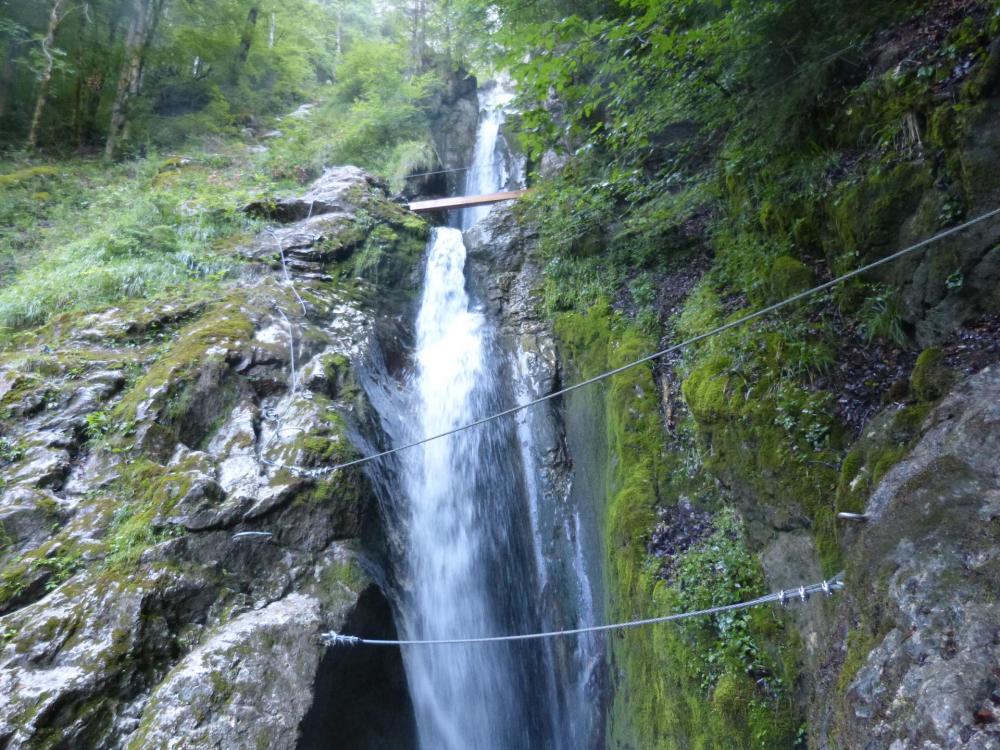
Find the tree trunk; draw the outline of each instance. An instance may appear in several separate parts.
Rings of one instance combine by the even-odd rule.
[[[28,137],[28,146],[33,149],[37,147],[39,132],[44,113],[46,101],[54,69],[55,56],[52,50],[57,30],[63,18],[62,11],[65,0],[54,0],[51,11],[46,35],[41,42],[42,53],[45,58],[45,65],[39,78],[36,102]]]
[[[455,70],[454,61],[454,45],[453,34],[452,5],[450,0],[446,0],[443,4],[442,13],[444,28],[445,46],[446,62],[448,71],[451,72]]]
[[[411,32],[411,47],[412,71],[414,75],[420,73],[423,67],[422,57],[425,34],[425,26],[426,6],[424,0],[414,0],[413,11],[413,24]]]
[[[126,131],[128,123],[128,111],[131,101],[140,91],[145,58],[161,14],[167,0],[134,0],[134,13],[130,23],[126,39],[125,57],[112,107],[110,125],[105,151],[107,158],[113,157]]]
[[[85,99],[85,91],[87,79],[89,74],[86,53],[89,48],[89,40],[83,41],[88,31],[88,26],[91,22],[89,3],[85,3],[84,8],[84,13],[81,13],[78,33],[81,41],[77,48],[76,71],[76,77],[74,87],[74,101],[72,125],[74,142],[78,149],[83,146]]]
[[[252,46],[253,38],[259,13],[258,6],[254,6],[249,9],[246,22],[241,35],[237,58],[232,70],[231,80],[233,84],[237,83],[240,71],[247,60]]]
[[[82,144],[83,138],[83,99],[84,75],[82,67],[78,71],[74,85],[72,125],[73,139],[78,150]]]
[[[342,58],[343,15],[343,0],[338,0],[335,6],[336,30],[335,62],[339,63]]]
[[[270,21],[268,43],[270,49],[274,49],[276,38],[276,12],[272,11],[270,15]]]

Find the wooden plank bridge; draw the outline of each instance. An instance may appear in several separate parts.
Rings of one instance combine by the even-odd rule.
[[[442,210],[458,209],[492,204],[508,200],[518,199],[526,193],[527,189],[508,191],[482,195],[455,197],[417,201],[409,203],[409,209],[417,213],[425,213]]]

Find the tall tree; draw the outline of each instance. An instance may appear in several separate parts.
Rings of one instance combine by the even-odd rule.
[[[126,39],[125,55],[114,101],[112,105],[110,125],[105,149],[106,157],[112,158],[125,134],[128,121],[128,111],[130,103],[140,92],[144,67],[148,51],[167,0],[135,0],[133,14]]]
[[[411,15],[412,22],[411,33],[411,47],[412,71],[413,75],[419,74],[423,68],[423,52],[426,36],[426,26],[427,6],[425,0],[413,0]]]
[[[41,50],[45,61],[38,82],[37,96],[27,142],[30,148],[37,147],[39,133],[45,109],[50,86],[56,62],[55,36],[62,22],[68,14],[77,9],[76,6],[67,8],[66,0],[53,0],[46,33],[41,42]]]
[[[338,0],[334,5],[335,13],[336,28],[335,43],[335,61],[339,64],[343,55],[343,13],[342,0]]]
[[[259,14],[259,9],[255,4],[249,8],[246,19],[241,33],[239,46],[235,64],[232,71],[232,79],[235,82],[243,65],[247,62],[252,45]]]

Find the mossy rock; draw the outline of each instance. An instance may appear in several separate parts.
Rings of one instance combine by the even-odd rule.
[[[980,69],[968,82],[963,88],[962,94],[964,98],[975,100],[993,96],[1000,92],[1000,38],[997,38],[990,44],[987,55]]]
[[[863,257],[874,251],[876,256],[884,254],[896,242],[900,228],[915,212],[924,194],[933,184],[933,177],[927,166],[919,163],[904,163],[891,168],[878,164],[860,181],[844,181],[832,200],[828,202],[828,218],[831,230],[825,243],[831,256],[848,258],[853,265],[855,252]],[[934,226],[913,226],[910,231],[922,236],[937,228],[936,216]]]
[[[35,166],[16,171],[8,174],[0,175],[0,188],[17,186],[36,178],[44,178],[57,176],[60,173],[58,168],[50,166]]]
[[[182,329],[167,351],[151,366],[115,408],[112,415],[117,423],[126,424],[133,423],[141,406],[149,399],[157,401],[156,409],[161,412],[168,408],[175,424],[180,420],[192,397],[191,386],[200,379],[205,380],[210,372],[221,377],[228,369],[226,358],[248,346],[254,335],[254,325],[245,306],[248,299],[238,291],[211,308],[202,316]]]
[[[718,713],[718,717],[729,731],[745,731],[748,707],[757,695],[753,680],[744,673],[733,671],[727,671],[719,679],[713,692],[711,701],[713,707]]]
[[[786,298],[811,287],[814,280],[814,275],[811,269],[801,262],[789,256],[780,256],[773,262],[768,275],[769,292],[772,299],[777,300]]]
[[[943,396],[953,381],[953,373],[944,361],[944,355],[940,348],[932,347],[923,351],[919,356],[910,377],[910,383],[913,393],[923,401],[933,401]]]
[[[682,393],[691,412],[700,423],[709,424],[723,420],[734,411],[730,401],[730,378],[727,374],[732,362],[727,357],[720,355],[712,357],[694,368],[682,384]]]
[[[996,168],[997,159],[1000,152],[1000,104],[995,100],[989,100],[962,112],[961,118],[962,128],[965,134],[962,146],[959,150],[960,177],[965,194],[975,197],[969,202],[975,207],[991,207],[996,204],[1000,191],[1000,175]]]

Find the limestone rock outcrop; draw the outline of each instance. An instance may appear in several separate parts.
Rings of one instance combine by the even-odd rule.
[[[427,233],[423,222],[392,201],[383,186],[360,169],[330,169],[303,197],[274,200],[270,216],[287,223],[264,233],[241,251],[249,260],[243,275],[216,299],[156,304],[52,321],[31,347],[7,353],[0,364],[0,473],[0,747],[211,748],[294,747],[311,706],[325,648],[318,635],[351,621],[365,622],[361,593],[378,591],[367,572],[375,565],[361,538],[377,536],[373,491],[362,470],[327,471],[325,467],[355,456],[348,427],[368,420],[369,407],[350,365],[366,354],[373,328],[372,296],[404,298]],[[353,278],[350,295],[329,278]]]

